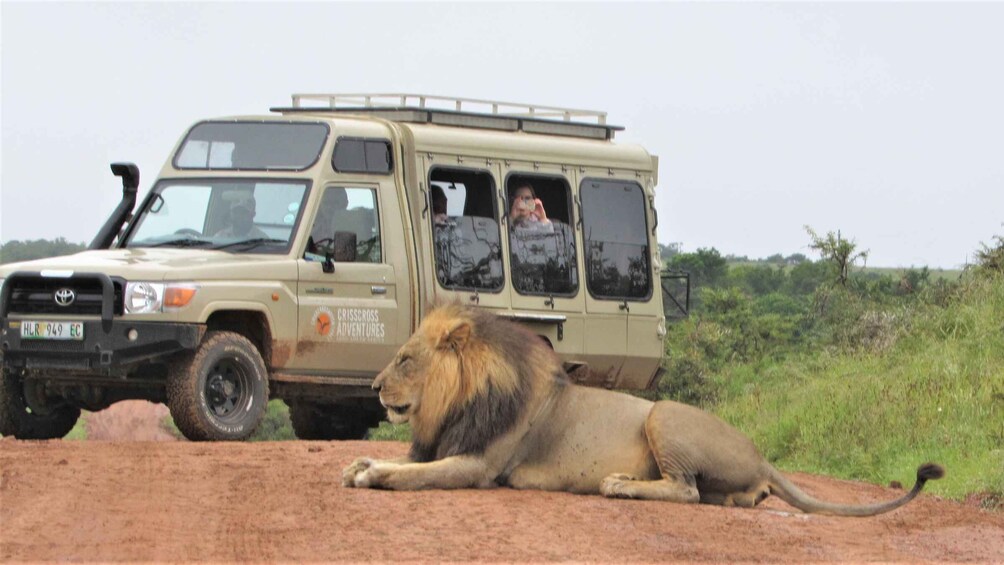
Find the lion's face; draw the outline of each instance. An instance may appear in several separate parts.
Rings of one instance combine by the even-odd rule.
[[[435,426],[444,414],[451,403],[457,401],[464,388],[461,384],[460,353],[470,335],[471,327],[467,321],[448,316],[448,312],[434,311],[420,326],[414,335],[405,343],[391,362],[376,378],[373,387],[379,390],[381,403],[387,410],[389,420],[393,423],[411,422],[414,428]]]
[[[427,372],[428,352],[424,352],[409,341],[397,354],[391,362],[378,376],[374,382],[374,388],[378,388],[381,403],[387,410],[389,422],[397,424],[407,422],[420,406]]]

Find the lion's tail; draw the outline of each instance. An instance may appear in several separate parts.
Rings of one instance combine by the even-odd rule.
[[[904,505],[916,497],[921,491],[928,480],[936,480],[942,478],[945,473],[943,466],[933,463],[926,463],[918,467],[916,482],[911,491],[899,498],[887,502],[864,505],[852,505],[831,503],[819,500],[807,494],[772,467],[769,481],[771,492],[789,504],[807,513],[816,513],[843,516],[871,516],[891,511]]]

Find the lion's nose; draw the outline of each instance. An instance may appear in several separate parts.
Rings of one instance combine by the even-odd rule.
[[[374,382],[372,386],[373,389],[378,392],[382,389],[382,385],[378,382]]]

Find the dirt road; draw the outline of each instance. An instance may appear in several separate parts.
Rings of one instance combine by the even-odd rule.
[[[8,562],[37,561],[450,561],[735,562],[744,561],[795,562],[942,562],[947,561],[1004,562],[1004,515],[923,495],[911,505],[887,515],[863,520],[801,515],[774,498],[753,510],[605,499],[601,497],[507,490],[402,493],[341,488],[339,470],[357,456],[392,457],[406,453],[405,444],[381,442],[293,442],[221,444],[142,441],[26,442],[0,439],[0,560]],[[888,488],[795,474],[794,479],[815,495],[840,501],[863,502],[897,495]]]

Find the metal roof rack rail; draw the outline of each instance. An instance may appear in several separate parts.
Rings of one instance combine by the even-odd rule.
[[[607,125],[605,112],[549,106],[477,99],[403,93],[379,93],[331,94],[292,94],[292,107],[271,109],[275,112],[322,112],[363,113],[397,121],[510,131],[602,139],[612,139],[615,131],[622,131],[624,127]]]

